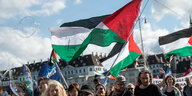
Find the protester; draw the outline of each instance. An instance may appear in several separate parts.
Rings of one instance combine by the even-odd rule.
[[[78,96],[80,90],[75,86],[77,84],[71,84],[70,86],[69,84],[68,92],[68,96]]]
[[[94,89],[88,85],[83,85],[81,88],[80,96],[94,96]]]
[[[181,96],[183,96],[182,88],[181,84],[177,83],[176,82],[175,87],[178,88],[181,94]]]
[[[106,96],[105,86],[101,84],[97,84],[96,87],[96,96]]]
[[[134,94],[135,86],[131,83],[130,82],[127,86],[128,90],[133,94]]]
[[[187,85],[185,87],[184,85],[183,91],[183,95],[186,96],[192,96],[192,82],[190,77],[186,77],[185,80]]]
[[[151,72],[150,72],[147,70],[141,70],[143,71],[139,72],[138,78],[138,82],[137,82],[138,84],[135,89],[134,95],[137,96],[162,96],[162,95],[158,86],[153,84],[152,83],[152,79]]]
[[[73,83],[73,85],[78,89],[76,90],[80,91],[80,87],[78,83]]]
[[[161,69],[159,70],[162,74],[163,79],[161,83],[157,84],[159,88],[165,87],[166,86],[165,81],[165,72],[163,68],[159,68]]]
[[[110,93],[110,96],[132,96],[133,94],[129,91],[128,90],[125,86],[125,84],[126,78],[124,76],[120,75],[116,77],[115,80],[115,90]]]
[[[165,80],[166,88],[165,86],[162,90],[162,93],[167,95],[168,96],[181,96],[181,94],[179,90],[175,87],[174,86],[175,82],[175,78],[173,76],[169,75],[165,78]]]
[[[42,93],[46,90],[48,86],[48,81],[51,79],[44,77],[40,77],[38,80],[38,84],[39,94],[35,94],[35,96],[41,96]]]
[[[58,81],[54,80],[49,80],[48,82],[48,86],[46,90],[43,92],[41,96],[67,96],[66,92],[62,84],[61,85]]]

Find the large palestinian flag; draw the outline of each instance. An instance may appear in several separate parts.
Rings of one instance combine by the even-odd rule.
[[[127,37],[131,34],[132,27],[138,15],[141,3],[141,0],[133,0],[120,9],[118,10],[114,13],[106,18],[101,22],[94,28],[88,26],[95,22],[94,20],[83,24],[79,24],[79,26],[77,26],[70,24],[65,24],[68,26],[63,25],[62,27],[58,28],[50,28],[49,30],[51,31],[52,37],[52,47],[61,58],[67,62],[76,58],[85,50],[88,45],[89,44],[93,44],[104,47],[108,46],[112,43],[115,42],[124,43],[127,41]],[[101,20],[103,19],[99,19],[97,20]],[[96,17],[99,18],[101,17]]]
[[[192,32],[192,28],[188,28],[190,29],[186,29],[175,32],[171,34],[169,34],[165,36],[159,37],[159,43],[160,47],[164,53],[166,59],[167,58],[168,58],[173,55],[174,56],[180,56],[182,57],[187,56],[191,56],[192,54],[192,37],[191,39]]]
[[[129,39],[129,40],[123,47],[120,52],[115,55],[112,57],[108,59],[103,62],[102,61],[102,65],[103,65],[105,69],[109,70],[109,71],[114,77],[118,76],[118,75],[120,72],[120,70],[130,65],[134,62],[136,58],[142,54],[140,50],[136,44],[133,38],[133,33],[130,38]]]

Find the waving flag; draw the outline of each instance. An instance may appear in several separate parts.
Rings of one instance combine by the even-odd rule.
[[[159,43],[160,47],[164,53],[165,54],[165,58],[168,58],[173,55],[176,56],[184,57],[185,56],[192,56],[192,37],[191,39],[192,33],[192,28],[188,28],[190,29],[186,29],[182,30],[169,34],[165,36],[160,37],[159,39]]]
[[[104,19],[105,16],[96,17],[94,20],[92,19],[88,19],[88,21],[91,20],[93,21],[87,22],[85,25],[77,24],[71,25],[68,23],[65,27],[65,23],[61,28],[52,28],[48,29],[51,31],[52,37],[51,35],[52,43],[52,47],[61,58],[67,62],[76,58],[85,50],[89,43],[90,44],[94,44],[103,47],[109,46],[110,44],[114,42],[124,43],[128,40],[127,39],[131,32],[132,27],[138,15],[140,7],[141,1],[142,0],[134,0],[124,6],[111,15]],[[98,22],[98,24],[94,29],[93,26],[89,27],[95,22]],[[98,20],[103,20],[103,21],[99,23]]]
[[[39,77],[45,77],[55,80],[59,81],[61,78],[61,76],[55,64],[51,65],[49,65],[49,61],[50,62],[49,60],[47,63],[42,66],[39,72],[38,78]]]
[[[120,70],[130,65],[134,62],[136,58],[142,54],[140,50],[136,44],[133,38],[133,34],[132,34],[129,39],[129,43],[128,41],[124,47],[123,45],[123,47],[119,53],[108,59],[103,62],[102,61],[102,65],[103,65],[105,69],[109,70],[109,71],[114,77],[118,76],[118,75],[120,72]],[[115,65],[112,65],[113,64]]]
[[[57,57],[57,55],[55,51],[53,49],[52,57],[51,55],[51,59],[54,63],[58,63],[59,61]]]
[[[184,76],[188,76],[192,75],[192,67],[191,67],[185,72]]]
[[[171,69],[167,66],[165,68],[165,77],[169,75],[172,75],[173,76]]]

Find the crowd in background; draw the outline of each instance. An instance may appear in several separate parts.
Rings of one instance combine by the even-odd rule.
[[[93,80],[94,86],[86,85],[84,85],[80,87],[78,83],[74,83],[68,86],[70,87],[63,86],[60,82],[59,82],[55,80],[52,80],[48,78],[42,77],[38,79],[38,86],[37,90],[34,90],[34,96],[192,96],[192,81],[190,77],[185,77],[186,84],[187,85],[183,87],[183,89],[179,83],[175,84],[175,79],[173,76],[169,75],[165,77],[165,73],[163,69],[160,69],[160,71],[163,75],[163,81],[157,85],[153,84],[152,83],[152,77],[151,72],[147,70],[143,70],[139,72],[138,76],[137,85],[135,86],[131,83],[126,84],[126,79],[124,76],[120,75],[115,78],[114,86],[107,88],[102,84],[101,83],[99,79],[95,79]],[[9,95],[5,90],[4,92],[0,83],[0,96],[16,96],[14,95]],[[25,95],[23,96],[29,96],[27,95],[23,94]]]

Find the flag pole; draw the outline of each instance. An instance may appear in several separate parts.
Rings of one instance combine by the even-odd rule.
[[[140,17],[138,18],[139,24],[140,35],[141,45],[143,53],[144,67],[145,70],[148,69],[145,55],[144,47],[142,35],[141,26],[141,18]]]
[[[61,71],[59,66],[58,65],[56,61],[55,63],[56,67],[57,67],[60,74],[67,88],[68,88],[68,85]],[[54,50],[52,49],[51,55],[49,61],[50,59],[49,63],[50,61],[51,63],[51,58],[53,55]]]
[[[59,73],[60,73],[63,80],[67,88],[68,88],[68,85],[60,69],[60,68],[57,63],[55,63],[59,71]]]
[[[124,46],[125,48],[126,43],[127,43],[130,37],[133,32],[133,30],[139,20],[138,18],[140,18],[143,12],[146,7],[147,3],[148,5],[149,0],[147,0],[147,1],[144,6],[144,7],[141,12],[139,16],[137,18],[136,22],[133,26],[129,35],[127,39],[127,42],[123,44],[123,46],[122,47],[120,50],[120,51],[117,56],[115,60],[107,73],[105,77],[105,79],[103,83],[103,84],[108,80],[107,76],[108,76],[110,71],[114,65],[117,59],[122,51],[121,49],[122,49]]]

